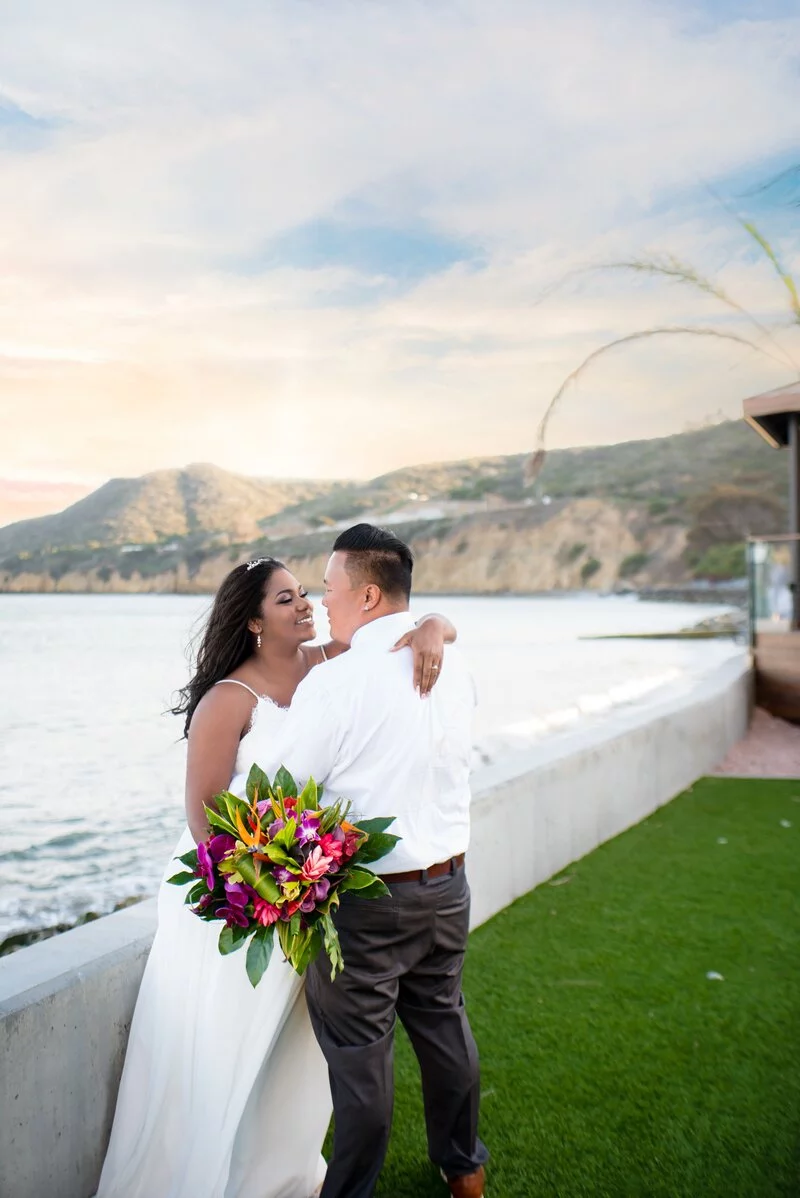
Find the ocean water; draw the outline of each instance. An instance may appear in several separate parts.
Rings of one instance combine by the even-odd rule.
[[[200,630],[210,599],[192,596],[98,596],[0,595],[0,940],[13,932],[69,921],[88,911],[106,912],[124,898],[153,893],[183,825],[183,778],[185,751],[180,721],[165,712],[188,675],[186,645]],[[554,597],[440,597],[417,599],[414,612],[443,611],[455,622],[475,678],[479,697],[475,728],[475,765],[527,747],[535,737],[554,736],[582,722],[610,719],[622,707],[656,702],[671,689],[691,687],[721,662],[744,651],[731,641],[586,641],[581,637],[679,629],[725,608],[640,602],[633,598],[584,596]],[[317,604],[318,630],[325,635],[324,609]]]

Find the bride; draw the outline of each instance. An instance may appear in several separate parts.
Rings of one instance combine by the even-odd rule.
[[[251,988],[241,958],[226,959],[217,952],[219,925],[198,920],[184,904],[185,890],[162,882],[158,896],[158,928],[137,999],[110,1141],[96,1198],[309,1198],[322,1183],[326,1166],[320,1152],[331,1114],[327,1069],[309,1023],[300,979],[276,951],[258,987]],[[279,561],[265,557],[234,568],[218,589],[197,656],[196,670],[173,713],[184,715],[188,742],[186,796],[188,826],[174,851],[177,857],[209,834],[203,805],[226,787],[242,797],[250,767],[256,761],[271,777],[280,765],[271,753],[295,690],[308,671],[347,649],[343,644],[314,645],[313,608],[305,590]],[[442,617],[428,616],[395,647],[410,646],[415,654],[415,681],[424,696],[436,675],[444,641],[455,639],[455,629]],[[165,879],[180,867],[171,859]]]

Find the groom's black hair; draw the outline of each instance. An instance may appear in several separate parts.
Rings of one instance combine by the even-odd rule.
[[[410,597],[413,566],[413,555],[409,547],[399,538],[390,531],[365,523],[360,523],[342,532],[335,542],[333,551],[347,552],[347,569],[354,583],[364,584],[372,582],[390,599],[403,599],[407,602]]]

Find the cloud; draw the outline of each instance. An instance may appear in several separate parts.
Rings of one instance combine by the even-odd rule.
[[[8,434],[0,451],[0,473],[120,474],[201,459],[260,474],[368,475],[411,461],[524,449],[549,398],[566,374],[601,341],[644,325],[730,319],[715,302],[686,290],[603,272],[576,275],[553,291],[553,282],[584,266],[654,252],[673,253],[717,277],[767,321],[785,311],[785,295],[740,228],[707,192],[705,183],[732,197],[793,158],[800,98],[796,52],[800,22],[787,6],[608,3],[452,0],[448,4],[276,3],[142,3],[112,12],[98,2],[40,0],[7,16],[0,53],[0,245],[4,351],[0,347],[0,408]],[[734,347],[695,345],[686,338],[611,356],[577,387],[552,427],[554,444],[671,432],[705,411],[737,412],[741,396],[786,381],[785,369]],[[800,238],[763,200],[749,200],[790,265],[800,265]],[[22,142],[2,138],[5,124],[28,131]]]

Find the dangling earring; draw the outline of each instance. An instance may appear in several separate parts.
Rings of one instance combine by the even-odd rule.
[[[256,644],[257,650],[261,649],[262,640],[261,635],[259,632],[256,637]]]

